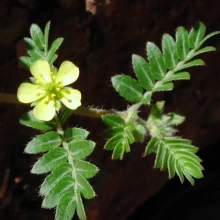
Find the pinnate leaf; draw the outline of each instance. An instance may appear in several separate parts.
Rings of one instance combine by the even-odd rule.
[[[200,163],[201,163],[201,159],[195,154],[198,149],[191,145],[190,141],[176,137],[168,137],[160,140],[154,137],[150,140],[144,154],[148,154],[154,152],[156,153],[155,165],[154,163],[155,168],[159,168],[162,170],[168,169],[169,174],[169,178],[173,178],[177,174],[181,182],[184,182],[184,175],[189,181],[193,186],[194,182],[193,177],[198,179],[203,177],[202,172],[203,168]]]

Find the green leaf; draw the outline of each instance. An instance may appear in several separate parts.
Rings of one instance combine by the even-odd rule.
[[[131,132],[132,131],[127,130],[129,129],[127,127],[125,130],[125,135],[127,139],[129,144],[135,143],[134,142],[134,138]]]
[[[164,77],[166,70],[166,64],[165,66],[164,58],[159,48],[153,43],[152,42],[148,42],[147,45],[147,54],[149,62],[151,68],[151,72],[153,77],[158,80],[160,80]]]
[[[169,178],[173,178],[176,172],[180,180],[183,184],[185,175],[188,180],[189,180],[191,184],[195,184],[193,178],[202,178],[203,176],[202,172],[203,168],[201,165],[201,160],[195,153],[198,149],[192,146],[189,140],[182,139],[178,137],[167,137],[160,141],[158,146],[156,140],[151,140],[147,149],[149,153],[154,152],[156,153],[155,166],[157,168],[161,168],[162,171],[168,168]]]
[[[123,139],[123,135],[119,134],[120,135],[117,135],[109,139],[106,143],[104,147],[104,149],[108,150],[112,150],[116,147],[117,143],[121,141]]]
[[[141,142],[141,144],[144,140],[146,135],[146,130],[144,126],[138,124],[138,126],[137,124],[134,130],[132,130],[132,134],[134,138],[137,142]]]
[[[122,142],[118,142],[115,147],[113,151],[112,158],[113,159],[118,159],[122,160],[123,158],[123,156],[125,149]]]
[[[206,52],[216,51],[216,48],[211,46],[207,46],[195,52],[193,57]]]
[[[154,168],[160,168],[162,163],[162,159],[165,149],[163,149],[163,142],[160,142],[156,149],[157,152],[155,161],[154,166]]]
[[[150,154],[156,151],[157,147],[159,146],[160,140],[156,137],[152,137],[148,144],[147,144],[144,155],[145,156],[148,154]]]
[[[30,66],[32,65],[33,61],[31,57],[23,56],[19,58],[19,62],[26,68],[29,70],[30,70]]]
[[[169,118],[169,120],[167,124],[170,126],[174,126],[179,125],[183,123],[185,119],[186,118],[178,114],[174,113],[170,113],[167,115]]]
[[[195,66],[198,66],[205,65],[204,61],[200,59],[197,59],[186,63],[178,68],[175,69],[175,72],[177,72],[183,69]]]
[[[62,38],[57,38],[52,44],[47,54],[47,58],[48,62],[51,62],[52,59],[57,50],[58,50],[64,39]]]
[[[171,70],[173,70],[176,66],[178,62],[178,59],[176,51],[176,44],[174,40],[170,35],[166,34],[164,34],[162,40],[162,46],[164,58],[165,63],[167,68]]]
[[[80,196],[80,192],[81,191],[77,190],[75,192],[76,205],[77,209],[77,214],[80,220],[86,220],[86,216],[84,208],[82,201],[81,194]]]
[[[162,81],[158,81],[155,85],[153,89],[154,92],[164,91],[168,91],[172,90],[174,86],[173,83],[169,82],[167,82],[163,83]]]
[[[175,80],[189,80],[190,78],[190,74],[187,72],[180,72],[176,73],[172,75],[168,76],[163,79],[163,82],[167,82]]]
[[[89,155],[93,152],[95,144],[94,142],[86,140],[78,140],[76,141],[70,143],[72,144],[69,144],[69,150],[71,154],[71,156],[74,160],[77,159],[82,159]]]
[[[62,141],[61,137],[60,136],[57,132],[52,131],[41,135],[36,136],[33,140],[30,141],[25,149],[25,153],[34,154],[35,154],[51,150],[61,145]]]
[[[197,168],[199,167],[194,164],[196,163],[187,162],[185,163],[184,164],[184,170],[185,170],[191,175],[195,178],[199,179],[203,177],[203,175],[201,171],[201,168]]]
[[[76,181],[78,187],[77,188],[82,194],[85,197],[83,198],[89,199],[93,198],[95,195],[96,197],[96,195],[92,187],[84,177],[79,174],[78,174],[76,178],[77,178]]]
[[[62,196],[60,200],[56,210],[56,214],[55,219],[58,220],[71,220],[73,218],[76,208],[76,203],[73,194],[70,192],[68,192],[63,195]]]
[[[48,123],[49,122],[46,122],[36,119],[33,114],[32,111],[30,111],[26,113],[20,118],[19,122],[24,125],[35,129],[47,131],[52,129],[53,127],[53,125]]]
[[[77,141],[78,140],[82,140],[86,139],[89,133],[89,132],[81,128],[68,128],[64,133],[64,137],[67,143],[70,144],[73,142]]]
[[[199,44],[198,46],[197,44],[197,49],[201,47],[202,44],[210,38],[215,35],[220,34],[220,31],[217,31],[213,32],[204,37],[200,43]]]
[[[46,173],[51,171],[61,164],[65,162],[66,162],[67,158],[67,153],[65,149],[61,148],[55,148],[47,153],[38,160],[34,165],[31,171],[31,173],[40,174]]]
[[[177,28],[176,35],[176,49],[177,55],[180,60],[184,60],[189,52],[188,34],[187,30],[185,28],[180,26],[180,27]]]
[[[83,177],[87,178],[91,178],[95,176],[98,173],[99,169],[94,165],[86,161],[80,160],[75,160],[74,163],[74,167],[77,173],[80,173]]]
[[[60,199],[63,194],[68,193],[72,193],[74,189],[74,183],[72,178],[70,177],[65,177],[60,180],[59,181],[51,190],[49,194],[44,198],[42,205],[42,207],[50,209],[51,208],[56,207],[54,206],[58,205]]]
[[[124,131],[124,127],[115,127],[113,128],[108,130],[104,132],[103,136],[107,139],[109,139],[114,136],[121,134],[123,135]]]
[[[44,39],[45,45],[45,51],[47,54],[48,46],[49,35],[50,25],[50,21],[48,22],[47,23],[45,27],[44,34],[44,38],[45,40]]]
[[[71,113],[72,110],[68,108],[64,108],[66,109],[63,109],[60,113],[58,117],[59,119],[60,124],[63,125],[64,124]]]
[[[172,158],[172,154],[169,154],[168,160],[167,163],[168,167],[169,179],[172,179],[175,175],[176,171],[175,173],[175,166],[172,164],[174,164],[174,160],[175,160],[173,156]]]
[[[179,165],[181,164],[177,162],[179,161],[177,160],[176,159],[174,164],[175,170],[182,184],[184,181],[184,177],[183,172],[181,168],[183,168]]]
[[[203,38],[205,34],[206,29],[205,25],[201,22],[199,22],[195,25],[194,25],[189,34],[189,44],[190,48],[194,49],[195,48],[199,45]]]
[[[146,91],[148,92],[145,92],[143,97],[141,101],[143,104],[150,104],[152,95],[152,92]]]
[[[54,54],[51,59],[49,63],[50,65],[54,65],[53,64],[58,57],[58,55],[56,54]]]
[[[134,71],[138,79],[141,86],[147,90],[151,90],[153,86],[155,81],[153,75],[152,77],[151,70],[149,65],[145,60],[145,59],[140,56],[133,54],[132,57],[132,63]]]
[[[42,184],[40,190],[40,194],[46,196],[48,195],[50,191],[63,177],[68,176],[66,177],[71,177],[72,171],[71,165],[66,162],[61,164],[54,169],[51,174],[48,175]]]
[[[120,116],[113,114],[106,114],[108,115],[103,115],[102,118],[103,122],[109,127],[113,128],[118,127],[123,127],[125,126],[125,122],[124,121]]]
[[[134,102],[139,102],[142,98],[143,90],[139,83],[134,79],[129,76],[122,75],[118,75],[111,78],[113,86],[120,95],[129,101]]]
[[[43,49],[45,45],[44,41],[44,37],[42,32],[39,26],[35,24],[32,24],[30,29],[30,33],[33,40],[37,47],[41,50]]]
[[[24,38],[24,41],[25,47],[28,53],[34,61],[39,60],[37,59],[45,58],[43,52],[40,50],[39,49],[36,45],[32,39],[28,38]]]

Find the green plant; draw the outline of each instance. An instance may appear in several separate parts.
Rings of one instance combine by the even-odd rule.
[[[25,149],[25,153],[32,154],[44,153],[33,166],[30,173],[48,174],[40,188],[40,194],[44,197],[42,205],[45,208],[56,208],[56,220],[71,220],[75,211],[80,219],[86,219],[82,198],[91,199],[96,195],[87,179],[94,177],[99,170],[96,166],[84,159],[94,151],[95,143],[87,139],[89,132],[82,128],[74,127],[64,129],[66,120],[71,113],[82,114],[101,118],[108,128],[104,135],[107,140],[104,149],[112,151],[112,159],[123,159],[124,154],[130,151],[130,145],[137,142],[143,143],[149,139],[144,152],[144,156],[152,153],[156,154],[154,167],[169,171],[169,178],[173,178],[176,173],[182,183],[185,177],[193,185],[195,179],[203,178],[201,160],[196,154],[198,148],[194,147],[189,140],[176,136],[176,126],[182,124],[185,118],[177,113],[171,112],[167,114],[163,113],[165,101],[152,102],[152,95],[156,92],[172,91],[174,85],[173,80],[190,80],[190,74],[185,69],[195,66],[204,65],[203,60],[195,58],[199,54],[216,50],[210,46],[202,47],[205,41],[220,32],[216,31],[205,36],[205,25],[201,22],[197,23],[189,32],[183,27],[178,27],[175,41],[169,34],[164,34],[162,38],[162,52],[153,42],[148,42],[146,46],[147,60],[138,55],[132,55],[132,64],[136,78],[126,75],[117,75],[111,78],[113,86],[118,93],[131,104],[126,110],[122,111],[96,109],[81,107],[81,93],[69,87],[63,87],[77,80],[79,69],[71,62],[65,61],[58,71],[54,65],[57,56],[56,52],[64,39],[58,37],[49,48],[48,43],[50,22],[48,22],[43,33],[39,26],[35,24],[30,27],[31,38],[24,38],[26,48],[29,56],[21,57],[20,62],[34,75],[30,79],[30,83],[23,83],[18,90],[18,97],[21,102],[30,103],[35,106],[34,110],[26,113],[20,119],[21,124],[44,132],[30,141]],[[140,107],[145,106],[150,108],[150,114],[140,117],[140,112],[144,113]]]

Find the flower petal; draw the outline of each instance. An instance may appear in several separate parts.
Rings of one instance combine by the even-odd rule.
[[[62,86],[65,86],[70,84],[74,82],[75,82],[79,75],[79,68],[72,63],[73,62],[68,61],[64,61],[61,65],[58,71],[58,73],[55,80],[56,80],[56,83],[62,83]]]
[[[17,93],[18,100],[23,103],[30,103],[35,101],[41,98],[45,95],[45,91],[40,89],[41,88],[37,85],[36,85],[29,83],[22,83],[19,87]]]
[[[81,94],[79,90],[68,88],[64,88],[66,89],[62,89],[60,92],[62,95],[61,102],[67,107],[71,109],[75,109],[81,105]]]
[[[33,110],[33,114],[37,119],[45,121],[50,121],[55,115],[55,102],[52,100],[48,101],[48,97],[47,97],[43,99],[41,99],[43,100],[39,102]]]
[[[30,70],[30,71],[35,78],[41,82],[45,83],[46,82],[50,82],[52,81],[52,77],[50,69],[50,66],[47,60],[41,59],[38,60],[31,65]]]

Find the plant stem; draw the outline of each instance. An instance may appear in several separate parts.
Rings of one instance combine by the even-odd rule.
[[[71,112],[73,113],[73,114],[85,116],[97,118],[101,118],[102,115],[109,114],[117,114],[117,112],[113,110],[107,110],[103,109],[91,108],[81,106]],[[20,105],[24,103],[20,103],[17,98],[16,95],[9,94],[5,93],[0,93],[0,103],[15,104]]]

